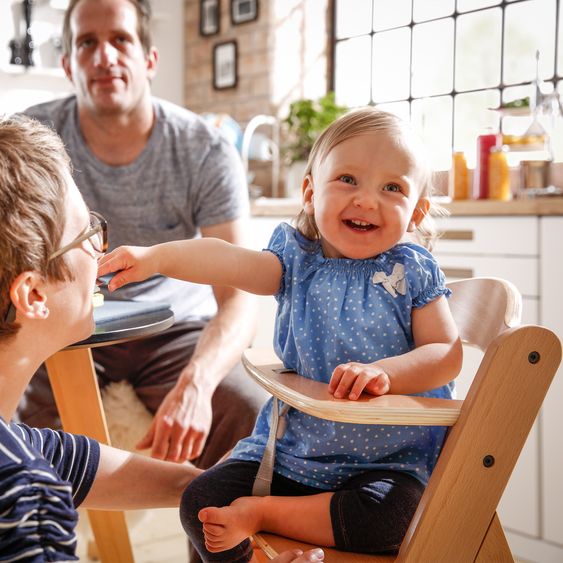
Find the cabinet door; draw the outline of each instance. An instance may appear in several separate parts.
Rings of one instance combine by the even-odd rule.
[[[554,379],[542,408],[541,441],[542,465],[541,472],[543,484],[542,509],[542,517],[544,526],[543,535],[549,541],[563,546],[563,441],[562,437],[563,423],[563,368],[560,368]],[[561,291],[563,275],[563,217],[546,217],[541,219],[541,294],[540,323],[552,330],[563,340],[563,296]]]

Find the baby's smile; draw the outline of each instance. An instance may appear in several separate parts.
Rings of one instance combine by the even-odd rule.
[[[368,231],[372,230],[377,227],[371,223],[365,221],[354,219],[347,219],[343,221],[345,225],[354,230],[359,231]]]

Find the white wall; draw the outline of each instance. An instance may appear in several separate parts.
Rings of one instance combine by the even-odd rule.
[[[26,70],[22,67],[9,65],[10,55],[9,42],[15,36],[13,6],[18,10],[21,4],[20,0],[0,0],[0,113],[11,113],[22,110],[30,105],[50,100],[67,94],[72,91],[72,86],[63,74],[56,51],[52,48],[52,37],[61,34],[64,11],[55,7],[60,1],[55,3],[51,0],[36,0],[32,15],[32,37],[37,44],[34,54],[35,67]],[[183,52],[184,26],[184,0],[153,0],[153,40],[159,51],[159,63],[158,72],[153,84],[153,92],[158,96],[183,106],[184,61]]]

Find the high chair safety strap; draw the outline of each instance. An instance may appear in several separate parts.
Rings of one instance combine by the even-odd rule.
[[[286,426],[286,420],[285,416],[289,409],[289,405],[285,404],[280,410],[278,399],[274,397],[273,400],[269,434],[268,439],[253,486],[252,493],[253,496],[266,496],[270,495],[272,478],[275,459],[276,439],[280,438],[284,435]]]

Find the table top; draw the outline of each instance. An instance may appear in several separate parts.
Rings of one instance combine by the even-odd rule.
[[[174,324],[174,313],[168,308],[147,312],[139,313],[135,302],[121,302],[121,306],[126,308],[131,303],[130,307],[132,312],[131,316],[124,316],[115,320],[106,321],[100,324],[97,323],[93,334],[88,338],[70,346],[66,349],[91,348],[105,346],[153,335],[165,330]]]

